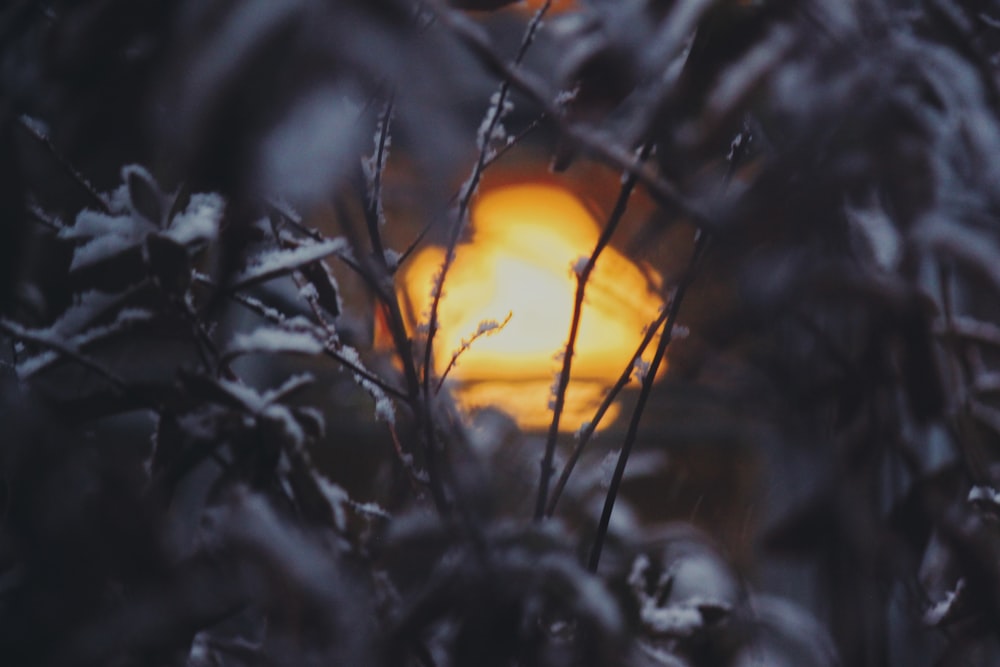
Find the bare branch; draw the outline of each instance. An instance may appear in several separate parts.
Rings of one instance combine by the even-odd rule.
[[[540,79],[518,67],[519,63],[509,64],[498,55],[488,37],[478,26],[460,14],[444,8],[436,0],[427,3],[435,8],[443,22],[473,53],[486,66],[543,109],[546,114],[558,122],[560,131],[569,139],[582,148],[586,149],[611,166],[632,175],[649,190],[650,194],[662,204],[675,207],[701,229],[712,231],[718,227],[718,223],[705,211],[682,195],[674,185],[662,178],[652,166],[634,160],[631,151],[618,145],[604,133],[578,122],[569,121],[555,102],[556,97]]]
[[[608,245],[624,214],[630,197],[637,183],[637,178],[632,174],[628,174],[624,179],[616,202],[607,222],[600,235],[594,249],[583,268],[577,274],[577,286],[570,328],[562,360],[563,364],[559,376],[554,399],[553,414],[548,433],[541,465],[540,477],[534,519],[543,519],[547,502],[549,481],[553,472],[553,462],[562,411],[564,407],[566,393],[570,380],[571,370],[588,281],[604,248]],[[639,152],[638,160],[645,160],[648,156],[652,145],[646,144]]]
[[[614,385],[605,395],[593,418],[581,429],[577,442],[553,490],[545,511],[545,516],[550,517],[554,514],[557,504],[584,449],[600,424],[607,411],[633,375],[636,365],[651,342],[667,317],[668,311],[665,307],[654,320],[649,324],[641,341],[630,361]]]
[[[70,162],[56,147],[49,137],[44,134],[32,121],[24,116],[18,118],[19,124],[33,139],[42,144],[71,178],[88,197],[95,206],[102,212],[107,214],[111,213],[108,201],[94,187]]]
[[[462,340],[459,349],[454,352],[450,361],[440,378],[436,388],[435,393],[439,392],[447,376],[456,364],[459,357],[472,346],[475,341],[482,337],[491,336],[500,331],[508,324],[514,312],[510,311],[502,322],[497,322],[494,320],[488,320],[480,323],[479,328],[468,338]]]
[[[455,259],[456,247],[464,229],[468,216],[469,207],[489,158],[490,139],[503,116],[511,86],[510,79],[504,77],[487,110],[480,136],[478,157],[469,178],[463,187],[443,263],[434,284],[428,328],[424,351],[422,385],[425,450],[429,471],[433,476],[437,457],[430,385],[433,372],[433,345],[438,326],[440,300],[448,273]],[[551,0],[546,0],[529,22],[514,61],[516,65],[522,61],[551,4]],[[449,10],[442,10],[438,5],[439,15],[452,16]]]
[[[672,337],[678,313],[687,289],[693,281],[697,267],[708,245],[709,236],[702,231],[698,236],[688,269],[679,281],[670,304],[659,343],[649,369],[643,380],[639,397],[631,417],[626,437],[613,474],[600,519],[588,563],[591,572],[596,572],[599,564],[611,517],[631,450],[637,437],[638,427],[652,388],[658,370]]]

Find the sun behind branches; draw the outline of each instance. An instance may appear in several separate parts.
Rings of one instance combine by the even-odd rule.
[[[471,212],[471,241],[460,245],[445,286],[439,312],[440,326],[435,345],[435,370],[439,375],[448,366],[456,350],[466,346],[450,375],[461,407],[470,410],[492,404],[512,414],[524,429],[544,428],[552,418],[547,406],[553,380],[569,329],[577,281],[574,273],[586,263],[599,237],[599,226],[582,202],[566,189],[550,184],[531,183],[503,186],[484,192]],[[660,276],[648,270],[644,272],[614,248],[604,250],[588,283],[563,422],[570,431],[591,418],[606,389],[619,377],[641,340],[645,325],[654,319],[662,303],[657,292]],[[430,287],[443,259],[443,249],[430,246],[417,254],[399,279],[403,298],[412,305],[413,320],[425,320],[430,306]],[[508,324],[463,347],[484,321],[502,322],[510,312]],[[603,423],[608,424],[618,411],[614,408]]]

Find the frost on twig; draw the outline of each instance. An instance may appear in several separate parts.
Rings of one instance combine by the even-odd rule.
[[[499,332],[508,324],[512,317],[512,311],[510,311],[502,322],[491,319],[480,322],[475,332],[467,338],[462,339],[459,347],[453,354],[445,370],[442,374],[437,386],[437,390],[439,391],[449,373],[457,364],[459,357],[470,348],[475,341],[486,336],[491,336]]]
[[[345,506],[357,514],[369,518],[373,517],[387,520],[392,518],[391,514],[375,502],[360,502],[353,499],[343,487],[331,481],[324,475],[317,472],[315,476],[317,485],[334,512],[337,526],[341,530],[345,529],[347,520]]]
[[[343,344],[338,351],[339,355],[347,361],[352,371],[355,382],[371,396],[375,403],[375,416],[377,420],[385,422],[391,425],[395,423],[395,408],[392,401],[383,388],[364,375],[359,371],[367,371],[356,349]]]
[[[362,168],[367,186],[367,190],[369,214],[374,216],[377,221],[379,227],[385,226],[386,220],[381,194],[382,175],[389,157],[392,141],[392,136],[390,129],[392,118],[392,103],[388,102],[379,117],[374,134],[374,148],[371,156],[362,160]]]
[[[632,363],[633,375],[638,383],[643,383],[650,369],[650,363],[640,357],[636,357]]]
[[[507,134],[502,121],[513,109],[514,105],[505,90],[498,90],[490,97],[490,105],[477,132],[477,146],[486,156],[486,160],[490,159],[492,150],[491,146],[495,143],[503,143],[506,139]]]

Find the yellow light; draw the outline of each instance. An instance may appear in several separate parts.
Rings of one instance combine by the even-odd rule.
[[[576,288],[574,267],[589,258],[599,237],[599,225],[584,205],[571,192],[551,184],[522,184],[499,187],[482,193],[471,213],[471,241],[460,245],[447,279],[439,308],[440,327],[435,339],[435,371],[442,374],[455,353],[487,319],[502,322],[509,312],[512,318],[502,330],[476,340],[459,358],[449,377],[454,384],[459,405],[468,411],[491,404],[511,414],[524,429],[545,428],[552,419],[548,406],[554,377],[561,365],[558,359],[568,336]],[[644,272],[610,246],[601,254],[588,283],[562,424],[572,432],[592,416],[607,390],[624,370],[642,337],[644,327],[655,317],[662,303],[657,292],[659,276],[651,271]],[[404,300],[411,304],[414,317],[426,323],[431,303],[431,286],[443,260],[443,249],[429,246],[413,257],[400,277]],[[602,424],[607,425],[618,412],[613,407]]]

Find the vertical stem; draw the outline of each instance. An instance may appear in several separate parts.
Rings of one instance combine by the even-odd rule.
[[[579,435],[577,444],[566,463],[549,499],[545,512],[545,517],[551,517],[574,469],[584,449],[595,432],[601,421],[615,399],[629,381],[636,364],[666,319],[668,314],[666,308],[648,326],[643,338],[629,363],[621,374],[613,387],[608,391],[590,423],[582,431]]]
[[[390,125],[393,109],[393,99],[391,95],[383,111],[379,127],[377,144],[373,162],[373,170],[369,196],[365,212],[365,216],[372,249],[380,266],[388,270],[384,246],[382,241],[380,228],[382,205],[382,181],[387,148],[390,134]]]
[[[494,99],[487,111],[487,121],[482,133],[477,160],[469,177],[461,191],[455,221],[440,271],[433,286],[433,295],[423,362],[423,388],[426,400],[429,401],[433,356],[433,344],[439,325],[439,309],[445,281],[455,258],[457,244],[465,227],[472,198],[478,188],[483,172],[489,161],[489,147],[490,139],[501,119],[511,88],[510,80],[505,78],[501,83]],[[551,0],[546,0],[530,21],[514,61],[515,66],[520,64],[533,40],[543,17],[551,5]]]
[[[636,439],[639,423],[649,397],[654,380],[671,339],[679,310],[685,294],[693,279],[697,265],[707,246],[709,237],[706,232],[699,232],[687,272],[681,277],[671,301],[666,321],[654,357],[644,378],[637,404],[632,414],[625,440],[614,471],[598,526],[593,546],[589,557],[588,568],[592,573],[597,571],[611,516],[631,450]]]
[[[534,518],[538,520],[544,518],[547,501],[549,482],[553,472],[553,462],[561,415],[565,404],[565,398],[570,378],[573,357],[581,319],[587,283],[599,257],[609,242],[627,208],[628,201],[638,181],[634,173],[628,173],[624,180],[614,207],[593,251],[583,269],[577,274],[577,286],[570,329],[563,357],[563,364],[559,375],[553,408],[553,417],[549,428],[544,452],[540,467],[540,476]],[[636,162],[644,162],[651,150],[652,144],[647,142],[641,149]]]
[[[439,327],[439,308],[447,275],[455,259],[456,248],[465,226],[472,198],[478,187],[482,174],[488,163],[490,139],[503,116],[503,111],[512,86],[508,78],[501,82],[495,98],[486,113],[488,119],[481,135],[478,157],[468,180],[461,193],[456,216],[442,266],[433,286],[433,295],[423,359],[422,394],[423,401],[422,414],[424,433],[424,450],[430,475],[438,466],[432,404],[431,380],[433,373],[433,351],[434,339]],[[552,0],[546,0],[531,19],[514,60],[515,67],[522,61],[538,30]],[[446,500],[442,496],[438,504]]]

